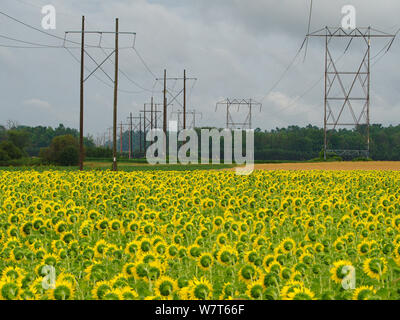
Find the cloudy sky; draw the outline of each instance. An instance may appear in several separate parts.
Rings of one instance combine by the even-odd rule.
[[[1,0],[0,11],[40,29],[43,16],[41,7],[51,3],[56,9],[57,28],[47,32],[63,38],[65,30],[80,30],[81,15],[86,15],[87,30],[113,31],[115,18],[120,18],[120,31],[133,31],[137,33],[135,48],[146,63],[147,69],[132,47],[132,37],[121,35],[120,68],[125,75],[120,74],[118,118],[125,122],[130,111],[136,116],[153,94],[157,102],[162,102],[161,82],[155,82],[155,77],[162,77],[165,67],[170,77],[181,77],[185,68],[189,77],[196,77],[199,81],[188,83],[188,107],[202,113],[202,118],[198,117],[198,125],[224,127],[226,115],[223,109],[215,110],[216,102],[228,98],[252,98],[263,103],[262,111],[254,110],[253,117],[254,127],[269,129],[291,125],[323,125],[323,101],[324,39],[314,38],[309,41],[307,58],[304,62],[304,51],[299,55],[281,81],[275,85],[295,56],[307,32],[310,0],[48,0]],[[28,28],[0,14],[0,123],[4,124],[10,119],[25,125],[42,125],[57,126],[60,122],[67,126],[79,128],[79,64],[65,48],[12,48],[6,46],[26,46],[26,44],[8,40],[4,36],[35,43],[57,46],[63,45],[63,41]],[[400,42],[398,38],[387,55],[378,54],[387,43],[381,39],[372,42],[371,122],[387,125],[399,123],[400,116],[399,65]],[[328,26],[339,26],[343,17],[341,11],[343,5],[353,4],[357,10],[357,27],[371,26],[394,34],[400,27],[400,2],[396,0],[345,0],[314,0],[311,31]],[[111,81],[99,70],[85,85],[85,134],[101,135],[112,123],[113,90]],[[350,51],[338,63],[339,67],[358,66],[361,50],[359,45],[353,44]],[[102,60],[110,49],[88,48],[88,52],[98,61]],[[343,53],[346,43],[340,41],[331,48],[336,60]],[[182,88],[182,82],[168,81],[168,87],[173,94]],[[108,48],[113,45],[113,36],[103,36],[101,46]],[[97,45],[100,39],[97,35],[87,35],[87,44]],[[67,42],[71,53],[79,59],[79,49],[71,42]],[[113,66],[111,60],[103,65],[106,72],[113,78]],[[87,56],[87,68],[93,71],[94,65]],[[235,120],[242,121],[243,113],[233,114]],[[70,35],[69,40],[79,42],[79,35]],[[179,104],[175,103],[170,111],[178,110]]]

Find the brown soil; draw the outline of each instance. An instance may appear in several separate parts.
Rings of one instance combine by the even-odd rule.
[[[316,163],[293,163],[271,164],[255,164],[255,170],[393,170],[400,171],[400,162],[391,162],[387,161],[377,162],[338,162]]]

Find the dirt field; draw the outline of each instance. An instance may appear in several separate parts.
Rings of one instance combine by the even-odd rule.
[[[271,164],[255,164],[255,170],[393,170],[400,171],[400,162],[395,162],[384,161],[380,162],[338,162],[316,163],[293,163]]]

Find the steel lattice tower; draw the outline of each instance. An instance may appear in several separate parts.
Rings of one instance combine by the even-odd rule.
[[[389,38],[386,52],[389,50],[396,36],[371,28],[358,28],[347,31],[342,28],[334,28],[326,27],[307,35],[307,37],[325,37],[325,78],[324,101],[324,157],[326,160],[328,152],[333,152],[341,156],[346,155],[355,155],[369,157],[370,149],[370,112],[371,56],[371,38]],[[365,146],[357,150],[337,150],[329,148],[329,130],[335,130],[340,126],[346,126],[355,127],[366,126],[365,139]],[[361,61],[351,70],[339,70],[331,49],[331,43],[333,38],[340,38],[349,39],[345,52],[347,52],[354,39],[361,39],[364,47]],[[358,112],[355,107],[356,103],[360,106]],[[347,114],[351,120],[344,119]],[[335,89],[340,92],[339,94],[335,93]],[[349,81],[347,87],[345,79]]]

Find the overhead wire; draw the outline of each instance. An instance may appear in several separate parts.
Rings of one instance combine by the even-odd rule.
[[[119,67],[118,69],[119,71],[126,79],[137,87],[143,90],[140,93],[147,91],[145,92],[149,92],[153,93],[154,91],[155,90],[145,88],[145,87],[141,85],[135,81],[122,70]],[[107,54],[104,49],[105,48],[101,48],[101,50],[106,56]],[[113,63],[113,61],[110,57],[110,63]]]
[[[12,41],[30,45],[28,46],[22,46],[4,44],[0,44],[0,47],[15,48],[27,49],[52,48],[60,48],[71,49],[79,48],[78,46],[74,47],[70,47],[65,46],[65,42],[72,43],[76,45],[80,45],[80,43],[67,39],[66,36],[64,38],[50,33],[42,30],[33,26],[14,17],[4,12],[0,11],[0,14],[26,27],[46,35],[63,41],[64,45],[53,45],[43,44],[22,40],[10,37],[4,35],[0,35],[0,38],[6,39]],[[122,92],[139,94],[145,91],[154,92],[154,90],[150,90],[142,86],[128,76],[123,70],[119,69],[122,75],[128,79],[132,83],[144,91],[140,91],[142,92],[123,90],[119,90]],[[104,49],[115,49],[113,48],[103,47],[100,45],[95,46],[89,45],[85,45],[85,48],[100,48],[104,53]],[[139,54],[135,48],[133,48],[143,64],[145,65],[147,70],[151,71],[147,65],[144,60]],[[96,63],[95,59],[85,50],[86,54],[90,57],[90,59]],[[129,49],[133,47],[123,47],[118,50],[125,49]],[[75,57],[72,52],[68,50],[69,54]],[[111,79],[111,77],[106,73],[107,77]],[[101,79],[97,75],[96,78]],[[100,81],[104,83],[106,82]]]
[[[310,7],[309,17],[308,24],[307,35],[309,35],[311,26],[312,13],[313,5],[313,0],[311,0]],[[308,47],[309,38],[307,37],[305,52],[305,53],[304,57],[303,62],[305,61],[307,55]]]
[[[265,95],[261,100],[260,102],[263,102],[268,96],[280,83],[285,77],[295,62],[302,50],[306,41],[307,37],[306,37],[303,42],[296,54],[284,71],[278,79],[268,91]]]

